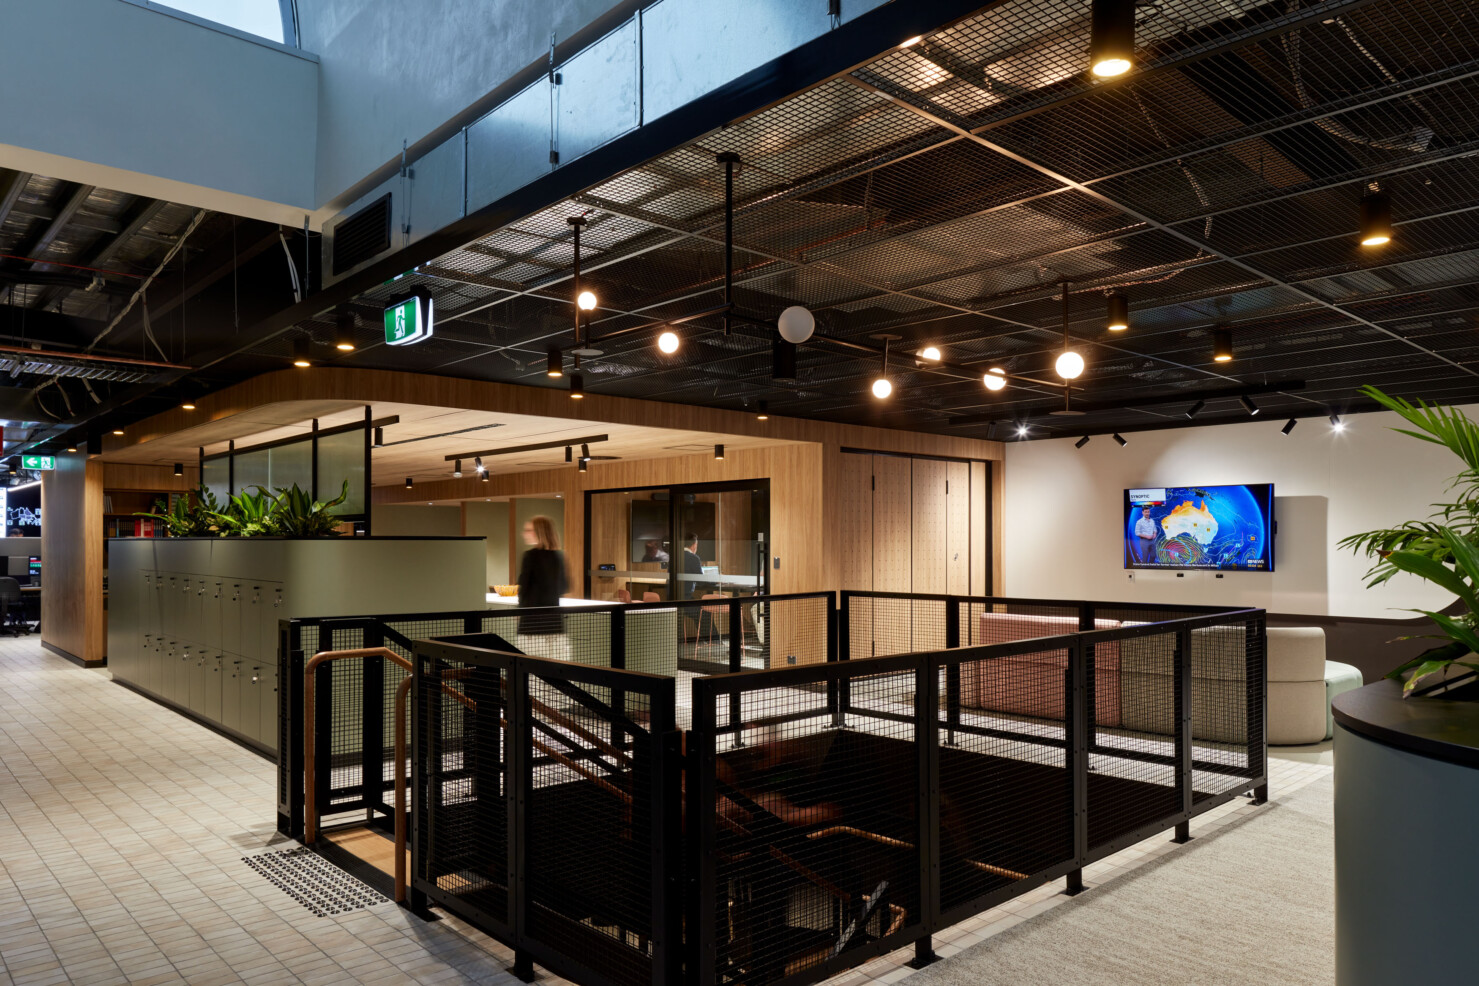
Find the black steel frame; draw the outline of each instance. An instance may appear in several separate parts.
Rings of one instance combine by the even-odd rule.
[[[531,978],[533,960],[579,983],[624,986],[618,978],[528,933],[527,816],[531,764],[552,762],[535,748],[529,688],[530,677],[607,690],[617,710],[628,695],[644,696],[652,712],[644,737],[624,733],[655,771],[649,793],[652,825],[650,958],[653,983],[727,983],[716,963],[714,913],[722,887],[716,875],[720,756],[743,746],[743,730],[809,720],[832,732],[857,734],[868,719],[911,724],[916,771],[913,846],[921,905],[902,927],[783,976],[754,980],[767,986],[798,986],[825,978],[883,953],[914,943],[917,963],[933,960],[932,936],[953,924],[1061,877],[1069,894],[1082,889],[1085,866],[1165,830],[1186,841],[1190,819],[1246,794],[1259,803],[1267,799],[1266,690],[1266,617],[1262,610],[954,595],[843,591],[732,599],[731,620],[740,606],[788,599],[827,598],[827,663],[742,671],[734,654],[728,671],[692,680],[692,728],[686,735],[677,730],[675,680],[625,669],[625,613],[686,605],[670,602],[592,607],[612,613],[610,668],[489,651],[482,620],[544,609],[283,621],[281,643],[288,679],[283,683],[279,829],[301,835],[301,728],[303,628],[313,624],[325,642],[335,630],[358,629],[364,646],[387,642],[412,650],[416,664],[412,740],[412,907],[442,906],[515,948],[518,975]],[[509,867],[507,919],[480,911],[439,885],[422,851],[429,806],[429,730],[442,728],[437,718],[441,679],[430,681],[433,665],[448,662],[497,669],[508,681],[502,759]],[[1069,817],[1043,820],[1072,832],[1071,848],[1012,882],[957,901],[942,898],[941,755],[968,734],[1060,751]],[[1157,636],[1174,639],[1174,729],[1170,752],[1101,742],[1094,709],[1095,646]],[[1061,738],[1000,717],[989,726],[962,716],[961,669],[966,665],[1047,652],[1066,654]],[[1212,627],[1241,629],[1245,738],[1227,763],[1198,756],[1193,734],[1193,633]],[[848,660],[851,609],[861,598],[944,603],[944,649]],[[1095,757],[1142,762],[1173,774],[1174,807],[1091,838]],[[975,605],[1060,607],[1078,613],[1078,632],[961,648],[961,610]],[[912,677],[912,708],[883,709],[852,701],[854,680],[889,674]],[[745,696],[777,689],[816,696],[804,710],[744,719]],[[388,623],[459,619],[467,636],[409,641]],[[386,811],[383,762],[366,763],[364,791],[350,806]],[[1094,630],[1096,613],[1144,613],[1144,624]],[[380,724],[365,722],[363,750],[370,754],[385,747]],[[367,672],[361,708],[383,693],[383,681]]]

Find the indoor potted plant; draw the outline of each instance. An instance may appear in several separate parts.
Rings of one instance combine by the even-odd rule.
[[[1422,635],[1445,641],[1394,669],[1385,677],[1405,681],[1403,694],[1408,697],[1420,681],[1456,665],[1479,671],[1479,564],[1479,425],[1456,409],[1409,402],[1367,385],[1360,393],[1405,418],[1416,430],[1398,428],[1394,431],[1449,448],[1467,466],[1449,483],[1448,492],[1457,497],[1453,502],[1437,503],[1429,520],[1410,520],[1393,528],[1370,531],[1344,538],[1340,546],[1376,559],[1368,575],[1368,588],[1380,585],[1399,572],[1411,573],[1457,596],[1457,604],[1446,613],[1419,610],[1440,632]]]

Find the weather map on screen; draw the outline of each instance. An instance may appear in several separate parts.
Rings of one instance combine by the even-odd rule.
[[[1243,484],[1130,489],[1125,491],[1124,552],[1126,568],[1204,569],[1247,571],[1270,571],[1274,570],[1273,520],[1273,484]]]

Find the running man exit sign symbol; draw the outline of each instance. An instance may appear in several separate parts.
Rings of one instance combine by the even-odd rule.
[[[431,296],[426,294],[417,294],[394,303],[384,309],[385,340],[387,345],[397,346],[417,343],[433,335],[433,302]]]

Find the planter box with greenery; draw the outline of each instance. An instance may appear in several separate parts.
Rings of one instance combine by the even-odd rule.
[[[337,537],[337,527],[344,521],[329,512],[347,499],[348,484],[345,480],[341,495],[330,501],[318,501],[296,484],[271,491],[259,486],[253,492],[245,491],[229,497],[227,503],[221,504],[214,492],[202,486],[197,488],[193,498],[181,497],[170,507],[162,500],[156,502],[156,512],[137,514],[162,522],[169,537],[244,537],[267,536],[292,537]]]

